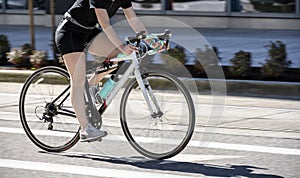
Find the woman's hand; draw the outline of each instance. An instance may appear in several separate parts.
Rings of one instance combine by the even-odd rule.
[[[150,46],[151,47],[154,49],[158,52],[162,52],[169,49],[169,46],[165,46],[167,45],[165,43],[167,42],[154,38],[153,39],[148,41],[148,43]]]
[[[138,52],[138,48],[130,44],[127,45],[122,48],[122,53],[129,55],[130,54],[133,52]]]
[[[164,45],[165,42],[160,43],[162,42],[155,42],[155,43],[151,45],[156,51],[157,49],[157,53],[158,51],[159,53],[169,49],[169,47],[165,48],[165,43]]]

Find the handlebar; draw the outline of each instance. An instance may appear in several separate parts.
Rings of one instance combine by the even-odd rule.
[[[170,31],[167,29],[166,29],[164,33],[158,34],[152,34],[156,36],[161,40],[169,40],[172,35]]]
[[[141,32],[137,32],[135,36],[131,37],[128,37],[128,40],[132,43],[138,42],[136,41],[139,40],[146,39],[147,37],[147,35],[145,35],[145,31],[139,31]],[[171,35],[172,35],[170,31],[167,28],[164,33],[155,34],[151,34],[157,37],[161,40],[166,40],[170,39]]]
[[[145,31],[139,31],[141,32],[137,32],[135,36],[131,37],[127,37],[127,39],[130,43],[134,43],[146,38],[148,36],[145,35]]]
[[[141,41],[142,40],[146,39],[150,36],[149,35],[145,35],[145,31],[139,31],[141,32],[137,32],[135,36],[131,37],[127,37],[127,41],[130,43],[136,43],[137,41],[137,45],[135,46],[139,46],[139,45]],[[164,33],[154,34],[152,34],[151,33],[150,38],[155,38],[155,37],[166,42],[166,46],[168,46],[169,42],[169,38],[170,39],[172,34],[171,33],[167,28]]]
[[[139,54],[144,54],[139,56],[143,56],[142,59],[146,54],[151,55],[156,54],[157,52],[157,50],[152,48],[150,45],[143,41],[143,40],[148,39],[156,39],[154,38],[164,41],[164,47],[166,50],[169,45],[169,41],[172,35],[170,31],[167,29],[162,33],[146,35],[144,31],[137,32],[135,36],[127,37],[126,42],[132,44],[136,43],[136,45],[135,46],[139,48]],[[118,54],[118,58],[121,58],[127,56],[126,54]]]

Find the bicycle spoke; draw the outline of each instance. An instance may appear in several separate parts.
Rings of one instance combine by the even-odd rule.
[[[141,90],[137,90],[137,83],[133,80],[125,91],[121,103],[121,107],[122,127],[127,138],[135,149],[147,157],[158,159],[167,158],[178,154],[187,144],[193,132],[195,120],[194,109],[192,100],[188,92],[180,81],[168,74],[153,73],[153,74],[149,73],[144,80],[148,82],[151,87],[147,92],[153,92],[148,94],[150,99],[150,103],[154,108],[154,113],[150,116],[148,106],[149,102],[146,102]],[[172,143],[164,144],[163,140],[172,140]]]
[[[41,148],[47,151],[63,151],[68,149],[78,141],[78,124],[76,118],[74,118],[74,113],[71,112],[68,103],[70,103],[67,93],[63,93],[68,89],[69,83],[69,77],[67,72],[61,68],[53,67],[46,67],[37,71],[30,76],[25,83],[22,90],[20,100],[20,114],[22,123],[26,133],[33,142],[34,143]],[[66,102],[66,106],[65,113],[69,112],[69,114],[60,114],[60,111]],[[58,105],[60,101],[63,102],[61,106]]]

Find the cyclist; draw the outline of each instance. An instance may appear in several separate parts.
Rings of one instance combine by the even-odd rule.
[[[118,53],[130,54],[135,51],[138,51],[136,47],[129,44],[128,45],[124,45],[111,26],[109,21],[111,17],[115,15],[116,11],[121,7],[131,27],[135,32],[142,31],[148,32],[147,31],[143,24],[138,19],[132,7],[131,0],[76,0],[69,10],[65,13],[63,18],[57,28],[56,33],[56,44],[63,58],[71,79],[71,101],[77,117],[82,129],[80,132],[80,141],[92,141],[107,135],[107,131],[101,131],[92,126],[88,121],[86,114],[84,98],[84,86],[86,77],[86,57],[83,51],[86,47],[89,42],[88,52],[110,58],[115,57]],[[153,46],[153,47],[162,49],[162,45],[156,41]],[[105,32],[100,34],[101,30]]]

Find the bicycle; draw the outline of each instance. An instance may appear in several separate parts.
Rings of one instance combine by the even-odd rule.
[[[141,41],[147,37],[142,31],[132,37],[128,37],[128,41],[135,44],[139,48],[139,52],[134,52],[130,55],[114,58],[109,61],[116,63],[104,69],[96,69],[95,75],[102,74],[108,70],[116,69],[117,70],[125,64],[129,64],[128,68],[119,80],[103,103],[98,107],[93,103],[87,114],[97,128],[101,128],[103,118],[95,116],[103,114],[116,95],[120,90],[124,90],[121,100],[120,107],[120,120],[122,129],[125,136],[135,150],[146,157],[153,159],[166,159],[174,156],[181,152],[187,145],[191,138],[194,130],[195,120],[195,111],[192,98],[187,88],[176,76],[164,71],[153,70],[149,71],[141,67],[141,61],[145,56],[155,52]],[[80,129],[74,112],[71,105],[69,89],[70,89],[69,75],[65,69],[57,67],[48,66],[40,69],[31,74],[25,82],[20,95],[19,104],[19,111],[22,125],[28,137],[35,145],[44,150],[51,152],[60,152],[68,150],[78,142]],[[171,34],[167,29],[164,33],[158,34],[154,35],[168,45]],[[91,102],[91,97],[88,92],[85,92],[86,103]],[[86,91],[88,91],[88,83],[86,82]]]

